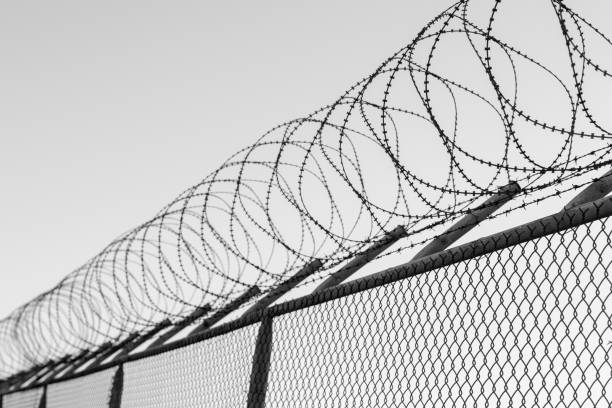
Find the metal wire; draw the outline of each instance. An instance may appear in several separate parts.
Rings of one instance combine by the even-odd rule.
[[[466,213],[475,204],[512,180],[522,185],[521,200],[499,216],[589,183],[610,161],[610,133],[591,105],[594,84],[607,82],[611,75],[599,53],[612,45],[609,38],[560,0],[550,0],[541,21],[555,23],[557,43],[548,44],[565,55],[563,65],[550,66],[512,43],[513,38],[505,38],[499,24],[511,2],[498,0],[485,5],[461,0],[428,22],[414,39],[332,103],[304,117],[280,124],[237,153],[197,184],[185,190],[148,221],[117,238],[84,265],[69,274],[58,285],[14,311],[0,322],[0,376],[6,377],[33,366],[142,331],[167,318],[177,321],[199,306],[210,305],[212,314],[255,285],[267,292],[316,258],[324,264],[310,279],[319,279],[399,224],[409,233],[399,252],[422,245],[436,236],[436,226],[445,225]],[[551,119],[534,109],[523,96],[522,79],[532,88],[531,73],[537,72],[537,81],[549,81],[557,91]],[[486,137],[468,130],[470,122],[489,127],[495,132]],[[534,147],[533,139],[545,140],[545,151]],[[467,51],[457,54],[448,50],[462,48]]]
[[[415,262],[427,264],[450,253],[462,255],[452,263],[391,280],[368,276],[369,285],[358,282],[284,303],[262,312],[261,323],[246,322],[207,338],[150,355],[137,356],[123,364],[125,375],[120,407],[310,407],[319,406],[342,407],[444,407],[467,406],[608,407],[612,402],[612,278],[608,272],[612,261],[612,217],[608,216],[584,223],[585,218],[574,215],[576,227],[558,226],[543,236],[536,229],[520,243],[508,246],[502,243],[526,229],[516,228],[486,240],[489,251],[474,257],[475,242]],[[47,406],[106,406],[114,368],[47,385]],[[12,393],[2,396],[5,407],[38,406],[42,387]]]
[[[612,219],[599,221],[461,262],[407,279],[274,318],[271,364],[265,406],[275,407],[354,406],[383,407],[511,406],[522,407],[608,407],[612,402],[612,279],[608,271],[612,255]]]

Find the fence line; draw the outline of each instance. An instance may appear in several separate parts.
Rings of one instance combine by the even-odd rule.
[[[121,235],[51,288],[0,320],[0,377],[8,378],[36,366],[109,342],[114,344],[134,333],[149,330],[163,319],[182,320],[197,307],[208,305],[211,315],[225,309],[250,287],[257,286],[263,295],[275,291],[308,264],[319,259],[323,265],[304,280],[308,283],[324,279],[376,242],[381,243],[360,260],[366,261],[396,238],[385,235],[399,225],[406,235],[393,251],[386,252],[385,262],[430,243],[437,250],[460,234],[441,236],[437,234],[459,220],[457,232],[478,222],[473,207],[500,191],[498,187],[514,182],[521,186],[511,207],[492,215],[499,218],[518,209],[533,208],[547,199],[588,185],[602,170],[609,170],[612,132],[608,130],[606,109],[599,108],[606,83],[612,76],[605,68],[611,38],[561,0],[544,1],[536,5],[497,0],[489,5],[469,0],[459,0],[428,21],[413,38],[327,105],[307,114],[276,126],[226,160],[212,172],[174,198],[154,216]],[[363,264],[355,261],[323,287],[340,282]],[[606,176],[585,196],[588,200],[612,185]],[[555,35],[546,37],[524,28],[535,27]],[[545,141],[543,148],[537,147],[536,139]]]
[[[576,286],[582,289],[581,297],[574,301],[582,304],[589,296],[593,296],[587,303],[588,314],[578,310],[578,306],[572,304],[572,289],[569,293],[568,308],[573,307],[574,321],[578,314],[582,313],[585,319],[594,319],[591,330],[599,335],[612,329],[611,304],[612,293],[608,276],[600,277],[594,276],[593,268],[603,268],[605,275],[605,269],[612,261],[612,253],[605,252],[612,247],[612,224],[610,230],[606,230],[606,222],[612,214],[612,198],[608,197],[593,202],[567,209],[557,214],[440,252],[372,275],[320,291],[289,301],[250,313],[238,319],[176,342],[125,356],[111,362],[104,363],[64,377],[49,380],[43,384],[37,383],[3,394],[2,400],[4,408],[35,406],[30,404],[42,399],[59,399],[58,395],[64,395],[64,400],[69,400],[71,392],[74,403],[65,405],[54,405],[47,403],[47,406],[77,406],[84,403],[83,398],[92,398],[90,393],[79,394],[75,391],[84,387],[69,387],[75,382],[88,382],[90,378],[95,379],[102,375],[105,379],[96,401],[108,401],[110,406],[149,406],[138,405],[137,401],[147,401],[143,396],[151,393],[138,394],[138,389],[129,386],[129,380],[137,377],[140,370],[143,383],[150,379],[165,375],[160,373],[168,370],[168,364],[178,373],[176,381],[182,378],[183,387],[189,387],[189,381],[201,381],[202,375],[206,378],[215,377],[213,373],[194,375],[185,374],[189,369],[192,359],[172,359],[173,353],[194,353],[197,347],[206,358],[201,363],[209,363],[218,359],[230,358],[230,361],[221,361],[212,366],[212,370],[229,370],[225,374],[226,387],[231,382],[231,378],[242,378],[243,384],[235,384],[236,389],[229,387],[230,392],[220,394],[224,399],[215,399],[216,395],[207,400],[208,405],[217,406],[227,406],[226,401],[231,401],[230,406],[266,407],[266,394],[272,391],[273,406],[298,405],[299,401],[284,401],[282,395],[283,386],[294,393],[299,393],[294,384],[284,384],[291,375],[279,380],[279,375],[275,370],[288,370],[287,366],[298,372],[300,364],[304,365],[313,364],[317,365],[313,370],[325,371],[321,366],[340,366],[347,363],[335,361],[334,357],[326,356],[330,361],[313,355],[327,347],[336,350],[341,348],[343,353],[353,353],[357,356],[353,362],[355,373],[372,370],[372,367],[366,367],[359,347],[354,344],[344,345],[345,340],[356,340],[345,333],[346,327],[359,331],[364,338],[370,339],[370,344],[361,344],[360,347],[372,347],[374,335],[384,336],[385,330],[366,330],[362,327],[398,318],[402,326],[410,327],[410,319],[429,309],[421,307],[402,309],[402,302],[410,302],[408,298],[398,297],[392,288],[398,283],[409,286],[414,279],[425,279],[430,285],[415,286],[410,297],[418,298],[417,294],[430,301],[430,296],[438,297],[443,304],[455,295],[454,289],[471,287],[464,281],[456,281],[457,288],[441,290],[435,294],[434,289],[440,282],[427,276],[434,276],[449,267],[455,268],[455,272],[447,275],[459,279],[464,279],[459,272],[463,263],[476,263],[473,273],[479,273],[494,268],[502,268],[476,284],[489,285],[492,281],[495,288],[502,280],[521,279],[521,275],[531,273],[539,267],[547,276],[551,267],[555,265],[563,265],[565,275],[576,274]],[[583,369],[583,356],[589,354],[589,368],[596,363],[602,367],[596,374],[587,371],[572,373],[592,380],[599,385],[593,390],[573,391],[575,399],[585,391],[589,396],[590,406],[602,406],[609,403],[612,396],[612,372],[610,368],[610,352],[600,353],[605,341],[600,337],[597,350],[585,348],[577,359],[582,361],[576,362],[576,370]],[[557,299],[560,295],[556,291],[567,291],[566,282],[567,276],[561,276],[561,282],[555,277],[550,278],[554,284],[544,282],[536,291],[525,298],[531,308],[540,295],[540,291],[549,291],[553,295],[547,295],[542,302],[547,303],[549,298]],[[373,290],[392,291],[377,301],[386,303],[373,308],[369,308],[363,305],[371,300],[361,300],[361,294]],[[343,304],[356,297],[360,299],[356,306],[361,310],[355,315],[351,309],[342,309],[343,313],[337,314],[333,309],[337,303]],[[521,261],[523,270],[517,267],[515,258],[506,259],[496,258],[493,263],[486,257],[493,257],[505,250],[515,251]],[[387,339],[385,344],[391,348],[403,343],[399,351],[402,358],[410,353],[410,347],[399,339]],[[322,307],[337,320],[328,318],[314,321],[311,315],[317,307]],[[311,331],[318,325],[331,325],[333,329],[321,334],[320,338],[311,338]],[[512,296],[505,294],[500,296],[513,303],[523,290],[532,291],[519,285],[511,292]],[[551,241],[561,239],[555,248],[564,250],[562,258],[556,252],[543,261],[543,257],[552,247]],[[571,347],[566,350],[566,345],[559,343],[557,353],[565,360],[573,352]],[[317,351],[309,349],[309,343],[322,340],[329,341]],[[290,356],[283,360],[281,366],[275,356],[275,351],[281,354],[289,352]],[[567,327],[565,336],[581,336],[580,331]],[[304,349],[311,354],[312,359],[306,359],[293,349]],[[554,313],[549,309],[544,308],[541,312],[549,321]],[[173,394],[170,389],[179,385],[175,384],[168,389],[164,389],[164,395],[174,395],[179,401],[182,396]],[[157,368],[141,368],[147,366],[152,366],[149,362],[160,358],[167,362],[154,364]],[[167,401],[154,400],[151,406],[170,406]],[[581,250],[586,250],[590,244],[581,247],[586,240],[592,241],[592,247],[586,256]],[[574,230],[578,227],[588,228],[586,232],[579,237]],[[437,319],[432,317],[420,322],[418,326],[427,325]],[[214,349],[218,343],[222,348],[232,350],[230,354]],[[516,336],[516,331],[521,329],[509,327],[508,336]],[[543,248],[536,247],[540,239],[549,240]],[[583,274],[599,284],[587,283],[583,289],[585,282]],[[124,368],[127,363],[128,383],[124,385]],[[596,233],[593,222],[600,222],[602,229]],[[584,341],[592,348],[595,340],[588,337]],[[436,374],[429,373],[432,377],[444,372],[444,367],[440,366]],[[419,354],[415,361],[420,359],[427,360],[432,357]],[[573,234],[567,242],[562,240],[563,234]],[[526,252],[521,245],[532,245],[531,252]],[[543,364],[547,357],[538,357],[537,365]],[[488,289],[481,290],[483,296],[492,296]],[[297,319],[302,322],[299,327],[290,325]],[[511,272],[506,271],[504,265],[514,265]],[[592,254],[597,255],[589,263],[585,259]],[[158,373],[154,375],[142,375],[147,370]],[[403,377],[410,378],[416,374],[405,372]],[[339,406],[357,402],[344,400]],[[597,307],[592,306],[595,301],[601,309],[596,316]],[[441,307],[433,302],[429,307],[435,309]],[[561,313],[558,317],[561,321],[568,318]],[[419,338],[423,333],[412,333],[414,338]],[[372,392],[387,395],[383,389]],[[593,399],[593,392],[600,394],[598,399]],[[188,391],[193,393],[198,391],[198,386]],[[558,307],[559,300],[552,304],[552,308]],[[329,387],[329,384],[318,384],[317,387]],[[328,339],[329,333],[336,333],[335,337]],[[328,398],[345,398],[337,394]],[[176,361],[186,366],[182,368],[176,365]],[[486,362],[479,362],[481,366],[487,367]],[[530,339],[540,345],[541,340]],[[238,368],[241,372],[240,377],[235,373]],[[431,294],[423,295],[424,291],[431,291]],[[461,332],[459,324],[454,330]],[[475,314],[481,313],[476,309],[471,312]],[[283,329],[283,325],[289,325],[289,329]],[[478,368],[478,364],[473,362],[472,366]],[[243,337],[244,329],[249,334]],[[413,345],[418,349],[424,345]],[[110,381],[109,373],[114,373]],[[385,382],[379,377],[376,381]],[[487,261],[481,263],[483,256]],[[525,367],[526,372],[533,369]],[[394,367],[391,363],[384,366]],[[532,344],[524,347],[536,347]],[[124,398],[120,397],[123,389]],[[455,375],[457,381],[461,376]],[[455,340],[459,345],[464,343]],[[568,402],[565,406],[574,405]],[[488,309],[485,304],[482,309]],[[462,381],[468,381],[466,376]],[[582,256],[585,260],[578,260]],[[516,309],[515,314],[521,312]],[[59,392],[58,387],[64,390]],[[428,394],[429,399],[434,397]],[[309,390],[314,394],[318,392]],[[174,361],[174,366],[169,361]],[[380,350],[375,351],[380,354]]]

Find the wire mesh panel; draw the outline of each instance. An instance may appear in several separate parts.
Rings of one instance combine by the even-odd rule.
[[[148,407],[152,408],[239,407],[245,407],[248,390],[250,373],[256,337],[259,323],[162,354],[128,363],[124,365],[125,375],[121,408]]]
[[[49,384],[47,391],[47,408],[78,408],[82,407],[95,408],[107,408],[109,400],[112,381],[116,368],[113,368],[64,382]]]
[[[43,391],[42,387],[34,389],[10,394],[2,396],[2,408],[38,408]]]
[[[542,238],[400,281],[274,318],[272,355],[266,403],[267,407],[390,407],[453,407],[457,406],[496,407],[610,407],[612,400],[612,285],[607,269],[612,262],[612,247],[609,233],[612,229],[612,222],[608,219]]]

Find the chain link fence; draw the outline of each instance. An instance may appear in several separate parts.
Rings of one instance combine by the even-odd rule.
[[[161,348],[161,352],[132,354],[118,366],[101,366],[92,372],[87,370],[70,380],[58,381],[2,395],[2,408],[47,407],[337,407],[592,407],[602,408],[612,406],[612,280],[608,271],[612,261],[612,219],[592,206],[590,213],[579,209],[444,251],[421,260],[275,306]]]

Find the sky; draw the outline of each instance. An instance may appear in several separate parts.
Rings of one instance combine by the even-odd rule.
[[[0,316],[7,316],[13,309],[51,287],[121,233],[148,219],[183,189],[199,181],[235,151],[247,145],[276,124],[303,115],[331,101],[413,38],[426,21],[450,5],[451,1],[321,1],[298,2],[276,1],[243,2],[161,1],[91,1],[61,0],[52,2],[23,0],[0,5],[0,250]],[[581,5],[577,0],[566,2],[577,7],[598,26],[605,27],[611,6],[600,0]]]
[[[5,316],[16,307],[57,283],[62,277],[86,261],[119,234],[144,221],[185,188],[202,178],[238,149],[249,144],[274,125],[309,112],[330,101],[378,65],[380,61],[412,39],[423,22],[450,4],[444,1],[414,7],[414,2],[391,2],[375,7],[364,1],[261,2],[71,1],[25,1],[5,3],[0,18],[0,167],[0,316]]]

